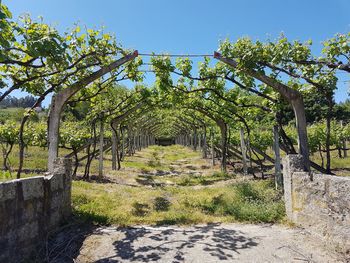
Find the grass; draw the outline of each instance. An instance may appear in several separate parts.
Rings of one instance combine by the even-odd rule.
[[[141,224],[161,225],[166,224],[190,224],[214,222],[281,222],[284,218],[284,204],[280,198],[280,194],[273,189],[273,184],[269,181],[256,181],[242,182],[226,186],[196,189],[185,187],[167,187],[147,188],[131,187],[112,184],[101,184],[79,181],[73,183],[73,205],[75,213],[84,218],[100,224],[117,224],[123,226]]]
[[[200,184],[201,185],[210,185],[216,182],[225,180],[234,179],[236,176],[233,174],[224,173],[218,172],[213,173],[207,176],[199,175],[186,175],[181,177],[176,180],[174,180],[178,185],[185,186],[191,186]]]
[[[348,157],[346,158],[340,158],[337,151],[332,151],[331,154],[331,168],[332,172],[339,176],[350,176],[350,151],[348,151]],[[321,165],[321,159],[319,155],[319,153],[315,153],[311,155],[310,156],[310,160],[318,164],[319,165]],[[271,156],[274,156],[272,149],[268,149],[266,153]],[[283,158],[286,154],[282,151],[281,150],[281,155]],[[326,155],[327,154],[323,153],[324,157],[324,162],[326,162]],[[297,149],[297,146],[295,146],[295,149]]]
[[[332,172],[339,176],[350,176],[350,156],[349,156],[346,158],[339,158],[339,157],[336,151],[333,151],[331,154],[331,168]],[[315,154],[309,158],[320,165],[321,165],[321,159],[318,154]],[[324,156],[324,160],[326,163],[326,159]],[[349,151],[348,156],[350,153]]]
[[[155,187],[139,185],[135,187],[113,183],[107,183],[79,181],[73,181],[72,196],[73,211],[77,217],[100,224],[132,225],[139,224],[161,225],[166,224],[190,224],[216,222],[281,222],[284,217],[284,206],[279,193],[273,190],[273,183],[269,181],[252,181],[231,183],[226,185],[215,185],[216,182],[232,179],[234,181],[235,175],[219,173],[219,166],[212,168],[205,160],[201,159],[201,153],[179,146],[164,147],[152,146],[125,160],[122,164],[124,168],[120,171],[110,171],[111,162],[109,154],[105,154],[105,173],[108,178],[113,179],[135,180],[141,176],[160,182],[171,182],[175,184]],[[27,171],[22,177],[32,176],[40,174],[46,169],[47,151],[37,147],[29,147],[26,152],[26,157],[24,166]],[[15,147],[10,158],[12,167],[17,167],[18,148]],[[8,180],[15,178],[15,173],[3,172],[0,176],[0,180]],[[98,167],[98,160],[93,160],[91,169],[92,173],[97,173]],[[60,150],[60,156],[66,154],[70,151]],[[82,165],[77,172],[83,172]]]
[[[151,182],[150,185],[137,184],[133,187],[127,185],[111,183],[104,184],[93,182],[77,181],[73,182],[73,194],[72,198],[75,214],[84,219],[101,224],[115,224],[125,226],[139,224],[161,225],[166,224],[191,224],[217,222],[280,222],[284,220],[284,205],[279,192],[275,191],[273,182],[268,180],[263,181],[235,180],[235,175],[220,173],[218,167],[213,168],[208,165],[207,161],[200,158],[200,153],[181,146],[162,147],[152,146],[132,157],[126,157],[123,170],[107,173],[110,179],[122,178],[124,180],[141,179]],[[226,181],[231,178],[230,183],[215,185],[217,181]],[[164,184],[156,184],[156,182],[170,182],[176,185]]]
[[[22,118],[25,111],[25,109],[23,108],[0,108],[0,120],[1,122],[9,120],[14,120],[12,121],[20,122]]]

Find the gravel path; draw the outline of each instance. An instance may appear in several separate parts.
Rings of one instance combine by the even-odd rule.
[[[336,255],[326,251],[321,246],[319,241],[312,239],[304,230],[275,225],[227,224],[209,224],[186,227],[171,226],[167,227],[158,227],[142,226],[130,228],[105,227],[97,229],[85,239],[75,262],[160,262],[164,263],[171,262],[194,262],[206,263],[223,261],[224,262],[315,262],[319,263],[326,262],[346,262],[344,259],[340,260]]]

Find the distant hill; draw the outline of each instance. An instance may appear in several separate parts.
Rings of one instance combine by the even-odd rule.
[[[28,108],[33,106],[36,100],[35,97],[28,95],[27,96],[19,98],[11,96],[7,96],[5,99],[0,102],[0,108]]]

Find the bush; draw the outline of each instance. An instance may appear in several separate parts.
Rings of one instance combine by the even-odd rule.
[[[270,182],[261,182],[244,182],[238,183],[232,186],[233,190],[232,193],[224,193],[217,195],[206,201],[195,204],[191,204],[191,206],[201,208],[204,212],[215,215],[233,216],[234,219],[238,221],[257,222],[275,222],[283,219],[285,213],[284,208],[284,204],[280,197],[280,193],[274,190]],[[188,203],[184,205],[189,205]]]
[[[138,202],[134,202],[132,205],[132,214],[136,216],[141,216],[141,217],[145,216],[150,213],[150,206],[147,204]]]
[[[251,183],[246,182],[242,182],[235,185],[234,186],[235,192],[237,196],[238,199],[244,201],[259,201],[263,199],[264,197],[261,196],[259,192],[255,189]]]
[[[154,209],[154,210],[159,211],[168,211],[170,207],[171,203],[167,198],[163,197],[156,197],[154,200],[154,205],[153,203]]]

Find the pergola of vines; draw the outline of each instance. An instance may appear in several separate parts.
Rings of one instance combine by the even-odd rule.
[[[58,157],[59,146],[70,147],[78,164],[78,153],[84,149],[88,151],[86,158],[90,163],[94,155],[100,155],[100,174],[102,174],[103,152],[111,148],[113,169],[120,168],[120,161],[124,156],[127,143],[129,155],[136,149],[154,143],[156,138],[172,138],[178,143],[202,149],[205,157],[208,153],[207,141],[211,141],[212,155],[216,151],[221,157],[221,167],[225,172],[228,154],[241,156],[243,163],[261,158],[273,160],[279,158],[277,146],[287,153],[300,153],[303,157],[306,171],[310,171],[310,166],[321,171],[330,172],[330,131],[332,106],[338,71],[350,73],[350,34],[337,36],[325,42],[322,57],[314,57],[311,51],[311,42],[289,41],[284,35],[274,41],[254,41],[248,38],[242,38],[234,42],[227,40],[221,42],[217,52],[202,55],[194,54],[181,55],[169,54],[147,54],[122,48],[113,36],[100,30],[88,29],[83,33],[78,25],[64,35],[43,22],[36,22],[27,16],[15,23],[8,9],[2,3],[1,8],[0,66],[1,76],[0,80],[4,90],[0,97],[0,101],[17,89],[36,95],[36,102],[23,117],[19,130],[19,168],[17,174],[19,178],[23,166],[27,124],[32,112],[48,95],[52,94],[47,130],[48,170],[52,171],[54,160]],[[303,94],[314,89],[326,98],[328,107],[326,148],[327,152],[327,165],[326,170],[309,160],[309,150]],[[82,102],[88,103],[90,108],[89,116],[79,125],[88,127],[90,135],[71,135],[60,131],[61,116],[67,106],[72,107]],[[274,125],[275,158],[268,156],[260,147],[255,147],[252,138],[257,135],[251,131],[260,130],[267,123]],[[294,150],[294,144],[284,129],[282,121],[286,102],[294,110],[298,148]],[[141,84],[145,74],[153,73],[157,79],[150,88]],[[116,84],[127,79],[135,82],[135,89],[125,89]],[[105,126],[108,122],[111,134],[110,140],[106,140]],[[229,140],[240,144],[240,150],[230,148]],[[193,68],[193,59],[201,59],[198,68]],[[99,134],[99,149],[96,149],[97,133]],[[241,135],[238,139],[232,138],[234,132]],[[149,57],[148,62],[142,60]],[[246,158],[248,150],[250,158]],[[95,128],[99,125],[99,132]]]

